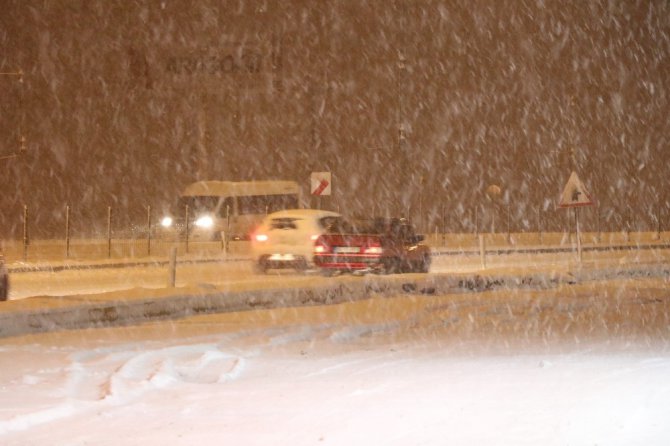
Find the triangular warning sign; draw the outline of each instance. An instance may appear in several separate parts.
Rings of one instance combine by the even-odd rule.
[[[586,191],[583,184],[578,177],[575,171],[573,171],[561,195],[559,206],[562,207],[568,207],[591,206],[594,204],[590,196]]]

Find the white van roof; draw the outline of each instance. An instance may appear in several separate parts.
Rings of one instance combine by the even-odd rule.
[[[242,196],[299,194],[299,187],[296,181],[272,180],[265,180],[263,181],[242,181],[238,182],[228,181],[201,181],[193,183],[186,187],[181,195],[182,197],[195,196],[214,196],[229,197]]]
[[[313,217],[317,218],[326,217],[338,217],[342,216],[339,213],[332,211],[316,209],[285,209],[287,210],[282,210],[271,213],[266,216],[266,219],[281,218],[302,218]]]

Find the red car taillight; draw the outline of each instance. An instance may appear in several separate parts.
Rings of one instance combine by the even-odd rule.
[[[317,253],[323,253],[328,252],[329,248],[326,244],[323,239],[319,237],[316,241],[314,247],[314,252]]]
[[[368,244],[368,245],[364,247],[363,252],[366,254],[382,254],[382,248],[380,243],[378,242],[372,242]]]

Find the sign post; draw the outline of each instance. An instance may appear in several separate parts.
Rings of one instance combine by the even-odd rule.
[[[330,172],[312,172],[311,177],[311,183],[310,190],[312,195],[319,197],[317,207],[319,210],[321,207],[320,196],[330,196],[332,188],[332,180]]]
[[[578,208],[576,207],[574,208],[575,216],[576,238],[577,243],[578,257],[580,264],[582,261],[582,255],[581,238],[580,233],[579,218]]]
[[[580,232],[578,213],[578,208],[585,206],[593,206],[594,204],[590,196],[586,191],[583,184],[578,177],[575,171],[573,171],[566,184],[560,199],[559,206],[563,208],[574,208],[575,216],[575,224],[577,248],[579,262],[582,263],[582,252]]]

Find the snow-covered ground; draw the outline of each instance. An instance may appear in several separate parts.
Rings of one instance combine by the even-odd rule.
[[[440,296],[412,295],[371,299],[334,305],[228,313],[132,327],[71,331],[0,339],[0,443],[6,445],[190,445],[194,444],[389,445],[498,444],[511,445],[665,445],[670,443],[670,348],[669,283],[666,277],[565,285],[551,290],[513,290]]]

